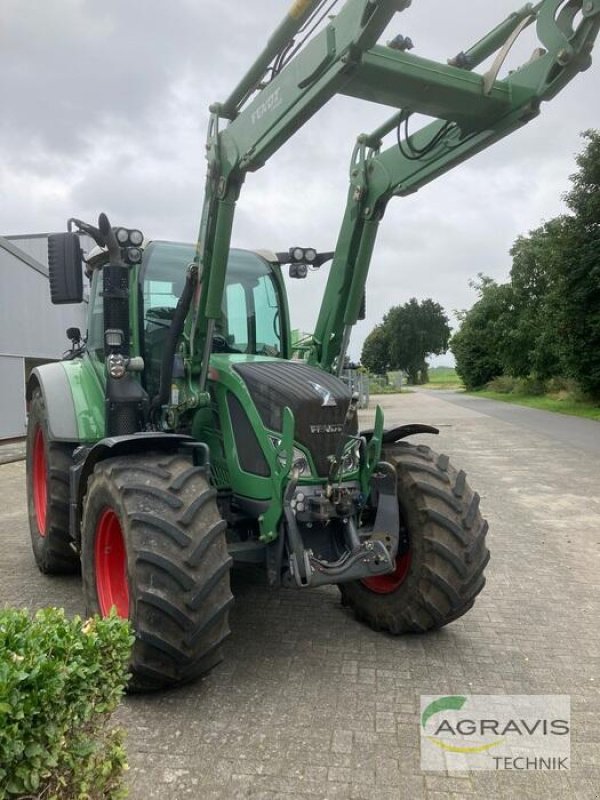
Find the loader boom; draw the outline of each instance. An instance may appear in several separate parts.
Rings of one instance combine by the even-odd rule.
[[[347,204],[325,293],[309,353],[309,362],[329,371],[340,370],[352,327],[357,320],[379,225],[390,197],[409,194],[527,123],[538,114],[541,102],[550,99],[591,62],[590,52],[600,26],[600,0],[544,0],[516,11],[468,50],[443,65],[405,51],[402,47],[377,45],[377,41],[394,15],[410,6],[410,0],[347,0],[337,15],[296,52],[295,41],[319,14],[324,4],[319,0],[297,0],[253,66],[224,103],[212,105],[207,145],[208,171],[196,255],[200,279],[186,325],[189,408],[201,403],[206,381],[214,321],[219,317],[236,203],[246,174],[259,168],[320,108],[337,93],[389,106],[396,110],[389,120],[369,135],[359,136],[351,161]],[[519,32],[535,23],[540,44],[527,63],[500,81],[496,75]],[[435,120],[412,135],[409,131],[409,119],[417,112]],[[496,60],[484,75],[474,68],[496,52]],[[382,150],[383,138],[394,132],[397,140]],[[576,28],[572,25],[577,14],[581,16]]]

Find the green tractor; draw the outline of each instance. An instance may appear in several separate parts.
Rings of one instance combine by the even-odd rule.
[[[434,427],[413,423],[387,430],[379,407],[372,430],[358,429],[357,400],[340,377],[353,325],[360,318],[366,279],[378,227],[390,198],[412,192],[534,118],[540,106],[590,63],[590,51],[600,25],[600,0],[548,0],[520,9],[468,50],[442,65],[409,53],[410,39],[397,37],[385,46],[376,43],[395,13],[407,8],[410,0],[347,0],[335,17],[318,23],[326,9],[323,0],[297,0],[245,77],[225,102],[212,106],[207,143],[208,174],[197,244],[147,241],[139,230],[113,226],[103,213],[95,226],[72,218],[67,231],[49,237],[50,288],[53,303],[82,302],[84,270],[91,283],[87,335],[70,328],[72,349],[62,361],[34,369],[28,384],[27,489],[34,557],[45,574],[82,570],[88,612],[115,613],[130,620],[136,635],[131,667],[133,688],[154,689],[192,680],[218,663],[231,609],[230,568],[237,563],[263,565],[269,585],[307,588],[337,583],[343,603],[374,629],[397,634],[438,629],[468,612],[483,587],[488,554],[478,497],[446,456],[405,440],[415,433],[438,433]],[[391,118],[370,135],[360,135],[352,156],[347,207],[333,254],[296,246],[283,253],[231,249],[234,210],[247,172],[258,169],[300,126],[337,92],[395,108]],[[315,330],[295,356],[281,267],[297,278],[331,258],[329,277]],[[498,71],[519,32],[534,23],[543,46],[525,65],[499,80]],[[412,135],[407,127],[415,112],[434,119]],[[486,74],[476,73],[477,65],[498,53]],[[82,243],[96,244],[84,257]]]

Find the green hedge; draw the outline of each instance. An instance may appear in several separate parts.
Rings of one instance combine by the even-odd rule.
[[[110,716],[119,704],[127,678],[127,666],[133,641],[128,623],[114,616],[83,621],[78,617],[68,620],[61,609],[47,609],[37,612],[32,618],[27,611],[0,609],[0,798],[41,797],[45,800],[107,800],[118,800],[126,795],[122,779],[126,763],[122,731],[109,726]]]

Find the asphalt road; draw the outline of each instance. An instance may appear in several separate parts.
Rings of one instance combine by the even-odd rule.
[[[322,798],[361,800],[460,800],[472,798],[562,798],[590,800],[600,799],[600,592],[600,462],[592,451],[571,433],[567,444],[558,432],[571,422],[554,415],[541,427],[496,416],[489,405],[431,392],[380,397],[389,424],[421,421],[441,426],[439,437],[414,437],[450,455],[453,462],[467,471],[491,526],[487,540],[492,554],[486,586],[471,612],[435,634],[397,638],[377,633],[356,622],[340,604],[337,589],[269,591],[255,575],[237,575],[234,584],[236,597],[225,661],[200,682],[163,694],[127,698],[117,717],[128,731],[131,800]],[[420,769],[419,706],[421,694],[569,694],[572,708],[571,770],[567,772],[528,771],[436,773]],[[23,462],[0,465],[0,542],[0,603],[33,608],[53,604],[81,614],[83,605],[78,578],[51,578],[40,575],[32,560],[25,507]],[[589,430],[587,422],[574,419],[574,427]],[[363,414],[365,427],[373,417],[374,408]],[[531,420],[533,415],[525,408],[515,413]]]
[[[442,391],[438,397],[445,401],[473,411],[502,420],[516,426],[524,428],[531,432],[547,437],[563,445],[580,449],[600,456],[600,423],[594,420],[540,410],[514,404],[501,402],[453,391]]]

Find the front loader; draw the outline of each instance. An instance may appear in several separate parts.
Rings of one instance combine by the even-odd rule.
[[[445,456],[405,440],[412,435],[438,431],[415,422],[388,430],[378,407],[373,430],[358,430],[357,401],[340,377],[352,328],[359,317],[378,227],[390,198],[407,195],[529,122],[550,99],[587,66],[600,23],[600,0],[547,0],[519,9],[473,46],[441,65],[409,52],[410,39],[399,35],[385,46],[377,43],[393,17],[408,8],[410,0],[346,0],[330,18],[331,2],[297,0],[231,96],[212,106],[206,147],[208,172],[197,244],[148,241],[139,230],[113,226],[103,213],[96,226],[73,218],[66,233],[49,236],[49,269],[53,303],[82,302],[82,266],[91,284],[87,335],[69,329],[73,347],[62,361],[35,369],[28,384],[27,487],[34,556],[43,573],[82,570],[88,611],[129,617],[136,633],[131,666],[135,689],[152,689],[192,680],[218,662],[232,602],[228,573],[235,562],[263,565],[269,585],[303,589],[337,583],[344,603],[372,628],[396,634],[437,629],[466,613],[483,587],[488,554],[478,496]],[[313,248],[293,247],[284,252],[235,250],[230,246],[235,209],[247,172],[255,171],[336,93],[391,107],[393,115],[373,133],[360,135],[352,156],[346,209],[334,253],[319,254]],[[331,257],[330,273],[314,334],[302,344],[303,359],[294,358],[282,268],[299,278]],[[527,63],[499,79],[500,68],[519,33],[534,24],[540,43]],[[409,128],[417,113],[433,120],[415,133]],[[82,244],[92,240],[95,246],[83,257]],[[484,74],[476,68],[495,55]]]

